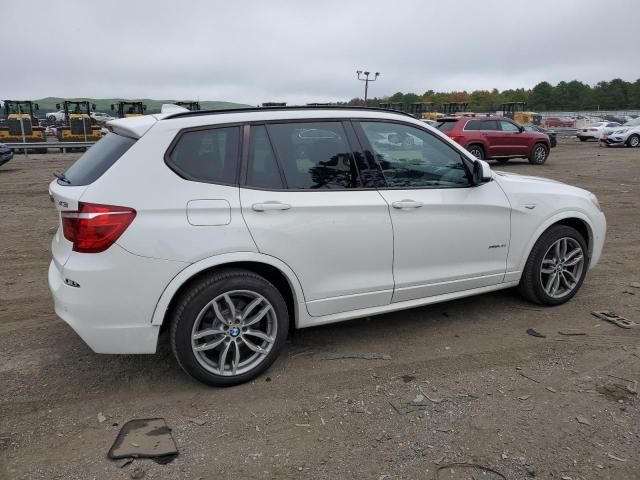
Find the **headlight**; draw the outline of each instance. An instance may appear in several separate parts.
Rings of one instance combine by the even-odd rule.
[[[598,210],[602,211],[601,207],[597,198],[593,193],[589,193],[589,198],[593,204],[597,207]]]

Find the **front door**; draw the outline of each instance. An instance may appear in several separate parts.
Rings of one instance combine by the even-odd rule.
[[[365,176],[358,164],[362,156],[354,153],[346,134],[351,125],[336,121],[318,122],[276,123],[251,126],[250,143],[245,179],[240,191],[243,216],[260,252],[277,258],[286,263],[296,274],[302,286],[309,315],[322,316],[357,309],[390,304],[393,291],[393,232],[386,202],[375,189],[364,189],[361,179]]]
[[[394,232],[394,260],[393,271],[395,283],[393,303],[498,284],[503,281],[510,238],[510,206],[505,195],[495,181],[472,187],[459,152],[434,134],[417,127],[399,123],[362,121],[358,129],[361,135],[366,138],[382,170],[387,185],[379,190],[388,205]]]

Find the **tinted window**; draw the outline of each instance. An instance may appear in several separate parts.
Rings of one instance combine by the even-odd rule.
[[[268,126],[269,134],[284,173],[287,189],[335,189],[354,188],[360,186],[358,174],[342,124],[338,122],[310,122],[304,123],[273,124]]]
[[[465,125],[464,130],[470,130],[474,131],[480,130],[484,131],[491,130],[497,130],[497,122],[493,120],[471,120]]]
[[[107,171],[137,140],[113,133],[109,133],[101,139],[84,153],[65,173],[66,178],[69,180],[71,185],[90,185]],[[58,181],[62,185],[68,184]]]
[[[257,187],[275,189],[282,189],[283,185],[276,159],[264,126],[251,126],[250,149],[247,171],[247,185]]]
[[[170,155],[170,166],[183,177],[191,180],[215,183],[236,183],[238,162],[239,127],[228,127],[205,130],[191,131],[181,135]]]
[[[457,121],[446,121],[438,124],[437,128],[441,131],[445,132],[453,130],[457,123]]]
[[[504,121],[500,121],[500,123],[502,131],[509,132],[518,132],[520,131],[518,127],[514,124],[510,122]]]
[[[362,127],[374,151],[376,158],[382,169],[388,187],[432,187],[436,186],[447,187],[461,186],[469,184],[460,153],[440,139],[420,129],[404,125],[384,122],[361,122]]]

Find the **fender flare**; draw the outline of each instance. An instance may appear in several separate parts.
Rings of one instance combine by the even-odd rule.
[[[554,224],[567,219],[577,219],[582,221],[586,224],[589,236],[590,237],[586,239],[588,243],[588,250],[589,259],[591,258],[593,246],[593,224],[587,215],[582,212],[574,210],[565,210],[563,211],[557,212],[542,223],[531,237],[519,266],[519,272],[523,272],[527,261],[535,244],[543,233]]]
[[[166,312],[177,291],[188,281],[196,275],[208,269],[238,262],[252,262],[265,264],[276,268],[285,276],[292,290],[296,309],[293,313],[297,327],[300,315],[306,314],[304,310],[306,303],[301,285],[296,275],[287,264],[275,257],[255,252],[235,252],[233,253],[221,254],[203,259],[186,267],[175,276],[165,288],[157,302],[151,320],[151,324],[158,326],[163,324]]]

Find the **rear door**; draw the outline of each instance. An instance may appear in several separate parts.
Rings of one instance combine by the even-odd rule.
[[[280,259],[294,271],[302,286],[308,311],[313,316],[328,315],[361,308],[382,306],[390,303],[393,291],[393,233],[387,205],[375,188],[368,188],[369,168],[358,149],[351,125],[340,121],[297,121],[286,123],[255,124],[250,127],[249,151],[240,193],[243,216],[260,252]]]

